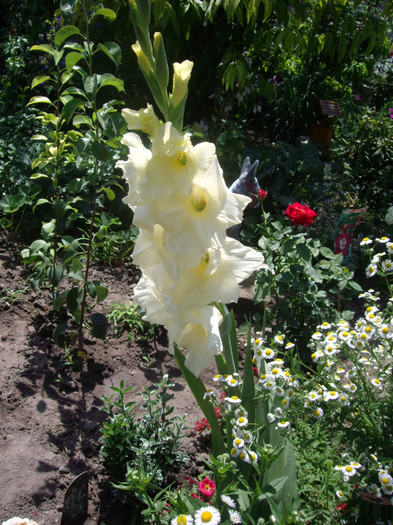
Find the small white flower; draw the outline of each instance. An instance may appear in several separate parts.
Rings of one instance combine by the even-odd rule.
[[[391,240],[388,237],[384,236],[380,238],[376,238],[376,242],[384,243],[385,244],[389,242]]]
[[[195,525],[207,525],[205,524],[213,525],[217,525],[221,522],[221,518],[220,513],[215,507],[211,506],[207,506],[199,509],[195,514]]]
[[[171,520],[171,525],[193,525],[193,519],[191,515],[187,515],[184,514],[180,515],[179,515]]]
[[[313,416],[315,419],[319,419],[323,417],[324,413],[322,408],[318,407],[313,410]]]
[[[367,278],[374,276],[377,272],[377,267],[376,265],[371,263],[371,264],[366,267],[366,277],[369,277]]]
[[[355,475],[357,471],[352,465],[345,465],[341,470],[344,476],[347,477],[351,477]]]
[[[263,348],[262,351],[262,355],[265,359],[270,360],[268,359],[273,359],[275,356],[275,352],[270,348]]]
[[[230,497],[226,495],[221,495],[221,499],[223,503],[224,503],[228,506],[233,509],[237,508],[236,507],[235,501]]]
[[[236,524],[241,524],[242,522],[241,515],[235,510],[229,510],[229,512],[230,522]]]
[[[284,344],[284,340],[283,336],[279,335],[276,335],[274,339],[276,343],[280,344],[278,345],[282,345]]]
[[[225,402],[229,403],[230,404],[239,404],[241,403],[241,399],[239,397],[235,396],[230,396],[232,397],[225,397]]]
[[[368,245],[372,243],[373,242],[370,238],[366,237],[360,242],[360,246]]]
[[[280,428],[285,429],[289,427],[290,423],[289,421],[282,420],[276,424]]]

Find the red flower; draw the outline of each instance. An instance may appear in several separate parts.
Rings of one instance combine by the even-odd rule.
[[[213,481],[206,477],[202,480],[203,481],[198,482],[198,491],[204,496],[210,498],[214,493],[216,486],[216,485]]]
[[[218,406],[214,408],[216,416],[218,419],[221,418],[221,408]]]
[[[194,432],[200,434],[204,432],[210,430],[210,426],[207,419],[205,418],[201,418],[201,419],[196,421],[194,424]]]
[[[300,225],[307,226],[312,224],[314,219],[317,215],[317,213],[309,208],[307,205],[302,205],[297,202],[296,203],[289,205],[285,211],[285,215],[288,216],[294,225]]]
[[[259,189],[258,192],[259,197],[261,201],[265,200],[268,194],[268,192],[267,191],[263,189]]]

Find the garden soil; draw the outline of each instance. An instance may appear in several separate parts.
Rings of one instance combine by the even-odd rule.
[[[86,336],[84,345],[89,359],[80,363],[78,368],[68,366],[64,346],[54,344],[52,334],[56,321],[51,310],[49,293],[46,289],[35,292],[26,286],[28,273],[4,247],[0,250],[0,523],[15,516],[31,518],[41,525],[60,525],[67,486],[81,473],[88,472],[88,514],[84,524],[121,525],[130,523],[130,516],[107,489],[100,460],[100,430],[107,416],[103,409],[102,396],[111,396],[111,386],[119,387],[121,379],[127,387],[135,388],[127,396],[127,400],[141,401],[140,391],[160,381],[165,373],[174,384],[175,415],[187,414],[188,431],[182,447],[191,457],[191,461],[179,475],[179,479],[190,473],[195,475],[202,470],[203,461],[199,453],[199,443],[192,430],[194,424],[202,415],[178,369],[174,358],[168,354],[165,333],[154,340],[132,341],[125,331],[115,337],[113,327],[109,325],[106,340],[101,340]],[[93,267],[92,278],[103,282],[109,288],[109,296],[92,311],[108,314],[115,303],[128,304],[138,277],[136,269],[131,265],[117,268]],[[240,322],[250,315],[252,307],[252,283],[246,282],[241,288],[241,298],[234,308],[236,319]],[[203,372],[202,378],[209,385],[216,369],[212,366]]]

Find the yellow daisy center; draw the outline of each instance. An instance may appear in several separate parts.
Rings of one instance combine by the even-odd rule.
[[[202,511],[201,518],[202,522],[207,523],[213,518],[213,514],[209,511],[207,510],[203,512]]]
[[[177,525],[187,525],[187,519],[185,515],[180,515],[182,516],[178,516],[176,521]]]

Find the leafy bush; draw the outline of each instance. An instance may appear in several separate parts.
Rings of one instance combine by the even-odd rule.
[[[332,160],[341,165],[341,178],[352,194],[356,207],[368,207],[372,215],[379,219],[393,200],[393,190],[391,182],[391,175],[393,167],[393,121],[387,106],[378,111],[365,107],[361,112],[348,114],[340,127],[332,148]]]
[[[112,391],[116,393],[116,399],[103,397],[105,404],[104,410],[109,414],[109,420],[103,424],[101,453],[103,466],[112,486],[122,491],[127,496],[132,496],[133,487],[132,482],[135,471],[147,476],[154,485],[161,484],[168,480],[167,476],[183,465],[189,459],[180,449],[186,416],[181,417],[177,416],[169,417],[174,412],[174,406],[169,404],[174,396],[168,392],[173,388],[175,384],[168,382],[168,376],[164,375],[163,379],[150,390],[146,387],[141,394],[143,402],[139,409],[137,401],[126,402],[125,397],[133,388],[125,388],[123,379],[119,388],[111,387]]]

